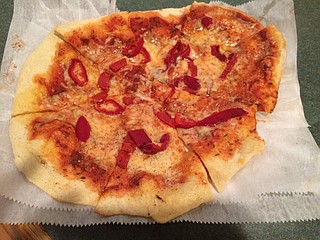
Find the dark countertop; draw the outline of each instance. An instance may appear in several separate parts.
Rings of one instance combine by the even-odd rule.
[[[126,225],[106,224],[102,225],[76,228],[43,225],[44,230],[50,235],[52,239],[128,239],[203,239],[320,239],[320,220],[284,223],[242,224],[211,224],[181,223],[171,223],[163,225],[158,224],[150,225]],[[306,118],[310,126],[310,130],[319,146],[320,144],[320,96],[319,92],[320,78],[320,68],[318,62],[320,54],[320,46],[319,42],[320,32],[319,16],[320,16],[319,0],[313,0],[303,1],[295,0],[295,12],[297,24],[298,38],[298,76],[300,84],[300,90]],[[156,9],[164,7],[180,7],[192,3],[192,0],[180,0],[174,1],[168,0],[156,1],[138,0],[134,1],[118,0],[117,6],[121,6],[121,10],[126,10],[131,11],[149,9]],[[3,52],[12,15],[13,7],[13,0],[0,0],[0,14],[1,18],[0,39],[0,59],[2,59]],[[245,0],[224,0],[233,5],[248,2]]]

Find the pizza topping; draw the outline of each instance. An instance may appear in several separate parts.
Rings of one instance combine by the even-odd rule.
[[[151,61],[151,57],[149,53],[146,48],[142,47],[140,51],[140,52],[144,58],[141,62],[141,64],[145,64]]]
[[[95,107],[95,109],[99,112],[104,113],[108,115],[114,115],[121,114],[124,110],[124,109],[119,103],[112,99],[106,99],[96,102]]]
[[[135,97],[131,95],[132,96],[124,96],[122,100],[124,101],[122,102],[126,105],[129,105],[134,103]]]
[[[175,120],[173,118],[172,119],[170,115],[166,113],[161,111],[157,111],[155,114],[162,122],[173,128],[175,128]]]
[[[116,165],[123,169],[126,169],[127,166],[130,158],[136,148],[136,146],[129,134],[127,134],[126,137],[125,137],[120,150],[116,158]]]
[[[144,39],[141,37],[137,39],[135,43],[131,44],[128,44],[123,50],[123,55],[124,55],[130,58],[135,56],[139,54],[142,48],[144,43]]]
[[[119,70],[127,65],[127,62],[125,58],[123,58],[111,64],[109,65],[111,66],[109,66],[112,71],[114,72],[118,72]]]
[[[135,143],[138,148],[144,153],[149,154],[155,154],[166,149],[168,146],[170,139],[170,134],[163,134],[160,140],[160,145],[154,144],[147,134],[144,130],[145,129],[135,129],[137,130],[132,130],[127,133],[131,136],[131,137]]]
[[[212,45],[211,48],[211,54],[220,60],[220,61],[225,62],[227,61],[227,57],[223,54],[221,54],[220,50],[220,46],[218,45]]]
[[[88,80],[88,78],[86,70],[82,62],[78,59],[72,59],[68,71],[68,73],[71,79],[78,85],[82,87],[83,86],[87,84]]]
[[[197,67],[194,63],[194,60],[188,57],[189,58],[185,58],[188,60],[188,68],[190,71],[191,76],[194,77],[198,75],[198,71]]]
[[[193,127],[197,126],[197,122],[191,119],[190,119],[179,113],[176,113],[174,120],[175,123],[175,127],[178,128],[188,129]]]
[[[247,112],[241,108],[230,108],[232,109],[227,109],[219,112],[215,112],[209,116],[199,121],[197,121],[196,125],[198,126],[202,126],[213,125],[222,122],[226,121],[232,118],[240,117],[247,114]]]
[[[246,114],[247,114],[247,112],[241,108],[232,108],[230,109],[224,110],[219,112],[215,112],[210,115],[207,117],[201,120],[196,121],[194,120],[185,118],[180,115],[176,116],[175,121],[176,127],[179,128],[191,128],[197,126],[211,126],[216,124],[222,122],[226,121],[232,118],[240,117]]]
[[[188,88],[184,88],[188,91],[189,89],[192,90],[192,94],[194,90],[195,91],[199,90],[201,86],[197,78],[190,76],[187,75],[182,78],[182,79],[184,83],[187,87]]]
[[[91,128],[88,122],[84,116],[80,116],[76,124],[76,136],[80,141],[85,142],[89,139],[90,135]]]
[[[237,54],[235,53],[233,53],[229,56],[228,61],[228,62],[225,68],[221,74],[220,77],[221,79],[225,79],[227,76],[231,71],[235,64],[237,60]]]
[[[219,112],[215,112],[210,115],[209,116],[197,121],[189,118],[180,113],[175,113],[175,118],[171,118],[167,113],[163,112],[156,112],[155,115],[164,123],[173,128],[180,128],[187,129],[192,128],[196,126],[211,126],[221,122],[223,122],[233,118],[240,117],[247,114],[247,112],[241,108],[233,108],[225,110]]]
[[[98,84],[99,88],[107,92],[108,92],[110,84],[110,80],[112,76],[110,73],[106,72],[102,72],[99,77],[98,82]]]
[[[98,102],[103,100],[107,98],[108,94],[106,91],[101,91],[103,92],[100,92],[92,96],[91,98],[94,102]]]
[[[167,54],[164,60],[164,63],[168,66],[171,64],[176,64],[176,62],[179,57],[183,58],[187,58],[189,56],[190,52],[190,47],[188,44],[184,44],[179,40],[174,47],[171,48]]]
[[[210,28],[209,27],[212,23],[213,21],[211,17],[206,16],[202,18],[201,21],[202,25],[206,28]]]

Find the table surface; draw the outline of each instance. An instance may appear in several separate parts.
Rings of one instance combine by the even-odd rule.
[[[182,223],[170,223],[162,225],[158,224],[146,225],[125,225],[107,224],[95,226],[79,227],[66,227],[47,225],[42,225],[42,227],[52,239],[122,239],[126,238],[137,239],[210,239],[214,238],[221,239],[320,239],[320,220],[312,220],[314,221],[279,223],[245,224],[201,224],[184,222]],[[315,0],[301,1],[295,0],[295,14],[297,23],[298,39],[298,75],[300,86],[300,92],[306,118],[310,126],[310,130],[319,146],[320,144],[320,96],[319,92],[320,68],[318,62],[320,51],[319,36],[320,38],[320,27],[319,20],[320,12],[319,1]],[[175,1],[167,0],[156,1],[146,0],[126,1],[128,0],[118,0],[117,5],[120,9],[130,11],[150,9],[156,9],[166,7],[180,7],[192,3],[192,0],[179,0]],[[0,59],[2,59],[5,43],[13,12],[13,0],[0,0],[0,14],[1,18],[0,39]],[[225,0],[225,2],[234,5],[248,2],[245,0]]]

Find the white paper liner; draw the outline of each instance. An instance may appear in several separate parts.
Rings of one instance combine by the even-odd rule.
[[[304,220],[320,218],[319,208],[320,184],[320,152],[307,127],[300,98],[296,61],[297,53],[297,41],[293,2],[289,0],[279,1],[270,1],[257,0],[237,7],[258,19],[266,26],[272,22],[283,34],[287,41],[287,61],[283,78],[280,87],[278,104],[273,114],[267,115],[259,114],[258,132],[266,140],[266,149],[264,153],[256,157],[243,169],[236,175],[223,193],[216,195],[217,202],[203,206],[182,216],[177,220],[184,220],[206,222],[254,222]],[[90,207],[57,202],[41,190],[26,180],[23,175],[18,172],[13,162],[13,155],[8,134],[8,125],[18,74],[26,58],[52,29],[56,25],[70,21],[98,17],[116,11],[115,1],[92,1],[87,0],[71,1],[54,1],[44,0],[30,1],[16,0],[13,18],[8,37],[1,69],[0,94],[0,157],[1,161],[0,170],[0,190],[2,211],[0,220],[4,222],[44,222],[72,225],[81,225],[105,222],[120,222],[125,223],[138,222],[153,222],[142,218],[136,218],[124,216],[117,216],[109,218],[103,218],[93,213]],[[17,213],[11,221],[6,209],[19,209],[36,214]],[[262,197],[266,193],[292,193],[296,194],[282,196]],[[251,218],[247,215],[236,215],[243,210],[259,218]],[[293,208],[308,205],[288,214]],[[273,209],[262,208],[264,203]],[[310,206],[314,212],[305,211]],[[226,208],[229,214],[222,214]],[[65,210],[85,210],[83,211],[63,211]],[[49,218],[57,213],[57,218]]]
[[[287,195],[279,194],[277,195],[259,197],[257,200],[244,203],[235,203],[223,204],[217,203],[213,204],[205,204],[187,213],[171,222],[179,222],[186,221],[198,223],[267,223],[276,222],[303,221],[319,219],[320,213],[320,195],[289,194]],[[83,226],[107,223],[136,224],[152,224],[155,222],[150,219],[139,217],[127,216],[119,215],[121,216],[103,217],[91,211],[77,211],[55,210],[42,209],[29,207],[22,205],[3,197],[0,197],[0,205],[5,207],[0,216],[0,222],[14,224],[27,223],[50,224],[72,226]]]

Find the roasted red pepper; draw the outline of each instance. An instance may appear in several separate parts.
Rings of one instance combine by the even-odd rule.
[[[190,73],[192,77],[196,77],[198,75],[198,71],[197,67],[194,63],[194,60],[188,57],[187,59],[188,61],[188,68],[190,71]]]
[[[209,117],[204,118],[201,120],[196,121],[192,119],[188,118],[183,115],[179,113],[175,113],[175,118],[172,118],[167,114],[163,112],[156,112],[155,115],[163,122],[169,126],[173,128],[179,128],[188,129],[197,126],[211,126],[221,122],[223,122],[233,118],[240,117],[247,114],[247,112],[241,108],[233,108],[225,110],[219,112],[215,112],[208,116]]]
[[[82,62],[78,59],[71,59],[71,61],[70,65],[68,69],[68,73],[71,79],[78,85],[82,87],[83,86],[87,84],[88,80],[88,78],[86,70]]]
[[[201,86],[198,79],[194,77],[186,75],[182,79],[185,85],[192,90],[195,91],[199,90]]]
[[[226,121],[232,118],[240,117],[247,114],[247,112],[241,108],[230,108],[232,109],[227,109],[219,112],[215,112],[213,113],[209,116],[199,121],[197,121],[197,126],[201,126],[212,125],[222,122]]]
[[[142,48],[144,43],[144,39],[141,37],[139,38],[132,44],[128,44],[123,50],[123,55],[124,55],[130,58],[131,57],[133,57],[139,54]]]
[[[115,72],[119,71],[119,70],[127,65],[127,62],[125,58],[123,58],[111,64],[109,65],[111,66],[109,66],[112,71]]]
[[[218,45],[212,45],[211,48],[211,54],[220,60],[220,61],[225,62],[227,61],[227,57],[223,54],[221,54],[220,50],[220,46]]]
[[[206,16],[202,18],[201,21],[202,25],[207,28],[209,28],[209,27],[212,23],[213,22],[211,17]]]
[[[102,91],[102,92],[96,94],[91,97],[91,98],[94,102],[98,102],[103,100],[107,98],[108,94],[106,91]]]
[[[148,51],[143,47],[142,47],[140,51],[140,52],[144,58],[141,62],[141,64],[145,64],[151,61],[151,57]]]
[[[136,148],[136,146],[129,134],[128,133],[124,139],[124,140],[116,158],[116,165],[123,169],[126,169],[129,161]]]
[[[80,116],[78,120],[77,119],[76,128],[76,136],[80,141],[85,142],[89,139],[91,130],[91,128],[88,122],[84,116]]]
[[[152,141],[144,130],[145,129],[135,129],[137,130],[132,130],[127,133],[131,136],[131,137],[135,143],[138,148],[143,152],[147,154],[154,154],[164,150],[167,148],[170,140],[170,135],[168,134],[163,134],[160,140],[160,145],[155,145],[157,144],[152,143]]]
[[[229,56],[228,61],[228,62],[225,68],[219,77],[222,79],[225,79],[227,76],[229,74],[236,63],[237,59],[237,54],[235,53],[233,53]]]
[[[196,126],[196,121],[193,120],[186,117],[179,113],[176,113],[174,121],[175,121],[175,124],[176,128],[182,128],[186,129],[191,128],[195,126]]]
[[[108,92],[110,84],[110,82],[112,75],[110,73],[106,72],[102,72],[99,77],[98,80],[98,84],[99,88],[107,92]]]
[[[173,128],[175,128],[175,122],[174,118],[170,118],[172,117],[168,114],[164,112],[160,111],[155,111],[155,114],[158,118],[160,120],[164,123]]]
[[[95,107],[96,110],[103,113],[110,115],[114,115],[121,114],[124,110],[124,108],[118,103],[115,100],[111,99],[106,99],[96,102]]]
[[[175,45],[175,46],[170,49],[166,56],[164,60],[164,63],[168,66],[171,64],[176,64],[176,62],[178,58],[179,57],[183,58],[187,58],[189,56],[190,52],[190,47],[188,44],[184,44],[179,40]]]

